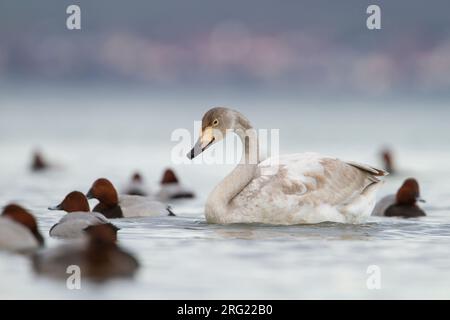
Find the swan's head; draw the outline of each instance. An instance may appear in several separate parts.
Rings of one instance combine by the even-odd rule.
[[[224,139],[225,136],[228,130],[234,130],[238,129],[245,130],[251,127],[247,119],[239,112],[225,107],[215,107],[206,112],[202,120],[202,127],[198,141],[193,148],[186,156],[190,159],[194,158],[214,144]]]

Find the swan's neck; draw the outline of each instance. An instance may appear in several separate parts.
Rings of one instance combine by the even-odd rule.
[[[206,205],[206,210],[207,220],[221,221],[220,217],[227,214],[229,211],[229,206],[234,197],[237,195],[251,182],[255,175],[258,166],[259,160],[258,140],[255,131],[250,127],[245,133],[244,130],[238,130],[234,132],[239,136],[242,143],[242,157],[239,163],[230,174],[223,179],[214,189],[208,198]],[[251,130],[254,134],[250,140],[246,134]]]

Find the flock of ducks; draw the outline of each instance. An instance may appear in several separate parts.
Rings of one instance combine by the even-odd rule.
[[[406,180],[395,195],[390,195],[375,203],[376,193],[383,183],[381,178],[394,170],[391,152],[383,152],[386,171],[367,165],[312,153],[284,155],[270,159],[250,161],[252,151],[245,133],[253,129],[249,120],[238,111],[227,108],[213,108],[204,115],[199,140],[187,156],[192,159],[226,137],[227,132],[231,130],[241,138],[243,151],[242,159],[232,172],[215,187],[207,199],[205,206],[205,215],[207,222],[224,224],[239,223],[257,223],[281,225],[316,223],[327,221],[343,223],[361,223],[370,215],[393,217],[415,217],[426,216],[417,204],[421,200],[418,182],[412,178]],[[139,267],[137,260],[117,245],[117,227],[111,222],[117,219],[167,215],[175,216],[167,203],[179,199],[190,199],[195,197],[194,192],[180,184],[173,170],[167,169],[161,179],[161,190],[155,195],[150,194],[140,173],[136,172],[125,190],[125,194],[120,195],[110,180],[103,178],[96,180],[86,194],[78,191],[71,192],[57,205],[48,209],[66,211],[65,216],[49,230],[50,237],[74,240],[51,250],[36,250],[43,247],[44,241],[34,216],[18,204],[11,204],[4,207],[0,219],[0,249],[30,253],[35,272],[53,277],[67,277],[66,269],[68,265],[77,265],[81,267],[85,276],[94,280],[101,280],[113,277],[132,276]],[[40,154],[36,152],[31,168],[35,171],[47,170],[49,166]],[[91,210],[88,199],[96,199],[99,203]]]

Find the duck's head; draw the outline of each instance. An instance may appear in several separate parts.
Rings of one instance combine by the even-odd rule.
[[[84,230],[87,234],[91,245],[115,245],[117,241],[117,230],[121,230],[109,222],[108,224],[93,225],[86,228]]]
[[[37,223],[34,217],[22,207],[18,205],[14,204],[9,204],[3,209],[2,216],[10,219],[22,225],[28,229],[33,235],[36,239],[39,244],[42,245],[44,244],[44,239],[40,233],[38,229]]]
[[[212,145],[224,139],[228,130],[242,130],[242,132],[252,127],[249,122],[240,112],[224,107],[215,107],[206,112],[202,119],[202,126],[199,139],[192,150],[187,155],[188,159],[193,159]]]
[[[35,150],[32,157],[31,169],[34,171],[39,171],[47,168],[48,166],[48,165],[44,159],[43,155],[42,154],[39,150]]]
[[[399,190],[398,191],[396,196],[396,200],[397,204],[402,205],[415,205],[417,201],[421,202],[425,202],[420,196],[420,190],[419,185],[416,179],[412,178],[408,178],[410,179],[405,180],[403,184]]]
[[[163,185],[168,184],[178,183],[179,182],[177,177],[173,170],[171,169],[166,169],[163,174],[163,176],[161,180],[161,184]]]
[[[89,204],[87,199],[85,195],[83,193],[76,191],[72,191],[74,192],[69,193],[59,205],[52,207],[47,208],[50,210],[60,210],[68,212],[68,213],[73,212],[89,212],[90,210]]]
[[[87,199],[97,199],[101,203],[107,206],[114,206],[118,204],[118,194],[115,188],[112,183],[108,180],[104,178],[100,178],[94,182],[90,189],[86,195]]]
[[[382,158],[384,163],[384,167],[389,173],[393,173],[394,169],[393,162],[393,156],[391,150],[387,149],[384,149],[381,153]]]
[[[142,175],[138,172],[136,172],[132,175],[132,179],[131,179],[133,183],[142,183],[143,181]]]

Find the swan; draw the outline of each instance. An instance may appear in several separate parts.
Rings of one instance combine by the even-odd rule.
[[[205,206],[205,215],[208,223],[226,224],[237,223],[258,223],[280,225],[304,224],[325,222],[360,223],[370,215],[375,204],[376,192],[383,183],[378,177],[387,175],[387,172],[367,165],[343,161],[333,157],[322,156],[315,153],[307,153],[284,155],[259,161],[257,136],[249,120],[238,111],[222,107],[216,107],[206,112],[202,120],[202,127],[198,141],[187,156],[191,160],[225,137],[228,132],[236,133],[242,142],[243,155],[239,163],[230,174],[215,187],[207,199]]]

